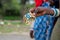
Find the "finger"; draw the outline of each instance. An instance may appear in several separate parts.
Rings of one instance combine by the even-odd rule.
[[[41,16],[41,13],[37,14],[36,13],[35,17]]]
[[[36,8],[32,8],[28,11],[32,13],[33,13],[35,9]]]
[[[42,15],[45,15],[46,13],[46,11],[42,12]]]
[[[40,11],[44,11],[45,7],[37,7],[36,10]]]

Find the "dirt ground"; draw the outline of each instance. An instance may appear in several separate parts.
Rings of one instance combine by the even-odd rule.
[[[19,23],[20,21],[8,21],[8,22],[5,22],[5,25],[0,25],[0,40],[34,40],[34,39],[32,39],[29,37],[29,29],[30,29],[30,26],[27,26],[25,24],[22,25],[21,23]],[[60,40],[60,18],[58,20],[53,30],[53,32],[52,32],[52,37],[51,37],[51,40]],[[15,22],[17,22],[16,25]],[[13,23],[11,24],[11,23]],[[8,23],[9,22],[9,23]],[[8,25],[7,25],[8,24]],[[12,25],[13,24],[13,25]],[[2,32],[2,33],[1,33]]]
[[[24,35],[18,35],[14,34],[16,35],[12,34],[14,35],[0,35],[0,40],[34,40],[32,39],[28,36]]]

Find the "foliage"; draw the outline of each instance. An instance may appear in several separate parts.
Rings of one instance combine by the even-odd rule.
[[[29,0],[0,0],[0,17],[2,15],[5,19],[5,16],[15,16],[13,17],[18,16],[23,17],[24,14],[27,13],[30,8],[34,6],[29,4],[30,3],[26,4],[26,2]]]
[[[20,20],[20,17],[18,16],[6,16],[2,19],[7,20]]]

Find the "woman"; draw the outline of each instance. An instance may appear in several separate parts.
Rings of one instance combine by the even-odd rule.
[[[59,0],[52,0],[54,1],[51,0],[49,1],[53,1],[51,2],[54,3],[55,7],[56,8],[48,8],[40,7],[36,8],[36,10],[40,11],[43,11],[40,13],[41,12],[37,12],[36,16],[35,14],[36,17],[41,16],[46,14],[51,15],[53,16],[54,20],[52,18],[53,21],[50,23],[54,25],[52,26],[50,25],[49,27],[45,27],[45,28],[49,28],[45,31],[46,33],[46,35],[43,31],[43,33],[40,31],[45,29],[40,29],[42,30],[38,29],[39,28],[42,28],[41,25],[39,26],[38,27],[37,29],[36,27],[36,26],[32,29],[34,29],[34,34],[35,35],[31,36],[32,38],[34,36],[35,40],[50,40],[51,34],[54,27],[53,27],[55,24],[57,19],[57,15],[58,17],[60,15],[59,12],[59,4],[58,6],[59,2],[58,4]],[[33,34],[33,32],[30,33]],[[49,20],[51,21],[50,18]],[[35,8],[33,9],[35,10]],[[51,4],[51,6],[52,6],[52,5]],[[38,9],[39,9],[40,10],[38,10]],[[39,32],[39,33],[38,34],[38,32]],[[37,37],[37,35],[38,35],[38,36]],[[42,36],[41,37],[41,35],[42,35]]]

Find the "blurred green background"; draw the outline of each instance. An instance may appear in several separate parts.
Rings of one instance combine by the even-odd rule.
[[[33,1],[34,0],[0,0],[0,19],[7,20],[18,20],[22,19],[23,15],[26,13],[28,13],[28,10],[32,7],[34,6]]]
[[[28,31],[30,26],[26,25],[28,24],[22,23],[23,22],[22,19],[23,21],[23,16],[30,11],[29,10],[29,9],[35,6],[34,3],[34,1],[32,0],[0,0],[0,32],[4,33],[17,32],[23,31],[26,32]],[[22,31],[22,29],[23,29],[23,30]]]

